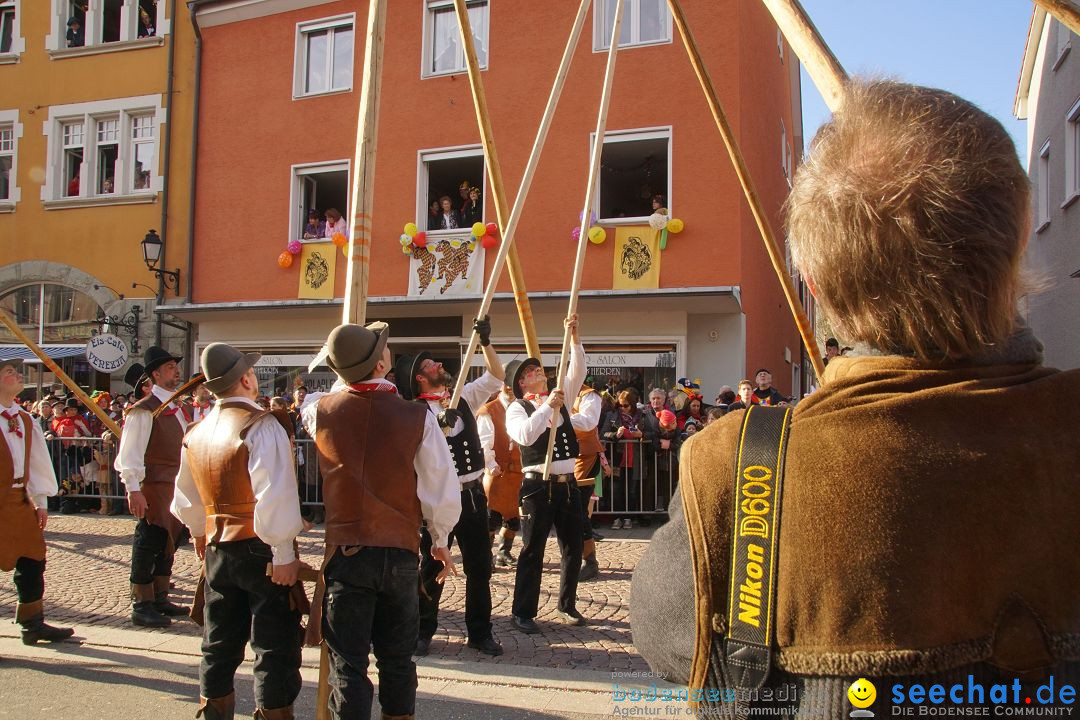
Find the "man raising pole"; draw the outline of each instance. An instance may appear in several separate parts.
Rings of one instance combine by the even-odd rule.
[[[16,620],[21,626],[22,643],[29,645],[35,644],[40,640],[51,642],[65,639],[73,635],[73,629],[52,627],[44,622],[43,602],[46,549],[43,532],[48,520],[46,498],[57,494],[57,482],[41,426],[17,405],[16,398],[23,389],[22,360],[15,358],[0,358],[0,431],[5,439],[0,444],[0,571],[15,570],[13,578],[17,593]]]
[[[130,578],[133,597],[132,623],[137,626],[166,627],[171,624],[170,617],[186,615],[188,610],[167,600],[175,550],[175,540],[181,529],[180,523],[170,512],[177,473],[180,467],[181,446],[188,422],[184,407],[173,404],[155,416],[154,412],[169,400],[180,381],[179,357],[175,357],[159,346],[150,346],[144,355],[144,373],[152,382],[151,393],[129,407],[114,466],[126,486],[129,509],[138,520],[133,537]]]
[[[561,565],[558,616],[570,625],[585,625],[586,621],[576,608],[576,594],[582,559],[583,533],[579,494],[574,472],[579,450],[572,419],[565,405],[564,396],[577,397],[586,375],[585,357],[578,334],[576,313],[563,320],[572,343],[564,389],[557,387],[549,393],[546,374],[538,358],[511,362],[507,368],[509,381],[517,400],[508,406],[506,414],[506,432],[520,446],[524,477],[520,493],[521,525],[524,546],[519,556],[515,581],[512,626],[529,635],[540,631],[534,620],[538,610],[542,568],[547,538],[554,524],[561,553]],[[555,434],[549,470],[546,477],[543,472],[552,426]]]
[[[224,343],[211,343],[202,352],[201,365],[207,378],[203,386],[219,400],[185,437],[171,511],[191,530],[197,555],[205,562],[205,593],[203,659],[200,669],[200,716],[210,720],[232,720],[235,706],[234,675],[249,639],[254,653],[256,717],[265,720],[291,720],[293,703],[301,688],[300,608],[291,603],[290,589],[296,582],[300,564],[294,548],[295,537],[303,530],[290,439],[278,421],[255,403],[260,388],[253,368],[261,354],[243,353]],[[267,563],[272,562],[272,577],[267,577]]]
[[[496,657],[504,652],[501,646],[492,636],[490,583],[492,571],[488,525],[488,505],[482,481],[485,469],[484,452],[478,433],[476,414],[493,394],[502,389],[505,370],[490,343],[491,324],[486,316],[473,324],[485,358],[486,373],[465,385],[456,408],[448,408],[454,379],[428,352],[400,358],[395,369],[401,396],[423,403],[448,431],[446,438],[453,460],[460,488],[461,514],[448,539],[448,547],[457,539],[460,546],[466,581],[465,617],[468,636],[467,646]],[[431,556],[432,538],[426,529],[421,529],[421,576],[424,588],[419,601],[419,634],[414,654],[421,657],[428,654],[432,638],[437,628],[438,609],[443,587],[436,579],[442,570],[442,563]]]

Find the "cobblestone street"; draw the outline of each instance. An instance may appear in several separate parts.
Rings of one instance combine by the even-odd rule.
[[[531,636],[512,630],[509,621],[514,579],[513,570],[496,569],[492,582],[493,619],[496,637],[505,648],[505,655],[495,659],[465,646],[464,607],[464,576],[449,578],[443,597],[439,630],[432,643],[431,658],[510,664],[529,667],[623,671],[648,669],[633,647],[628,616],[629,589],[632,570],[646,547],[650,529],[628,531],[603,530],[608,539],[598,544],[601,577],[579,585],[578,609],[591,623],[585,627],[571,627],[559,622],[555,615],[558,586],[558,549],[554,539],[549,540],[538,617],[543,633]],[[130,628],[128,568],[133,518],[51,514],[46,535],[48,546],[45,601],[49,620],[79,628],[89,626]],[[188,604],[193,595],[200,567],[190,544],[177,552],[174,576],[176,601]],[[318,567],[322,553],[322,532],[319,527],[300,536],[301,555],[308,564]],[[14,617],[15,595],[10,572],[0,576],[0,611],[6,619]],[[181,620],[166,630],[144,630],[139,632],[199,636],[202,630],[191,621]],[[460,571],[460,556],[454,555]]]

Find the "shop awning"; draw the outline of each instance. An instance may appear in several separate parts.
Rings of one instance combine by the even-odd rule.
[[[0,345],[0,357],[9,358],[20,358],[29,363],[41,363],[40,359],[27,347],[23,345]],[[85,354],[86,345],[76,346],[42,346],[42,350],[52,359],[81,356]]]

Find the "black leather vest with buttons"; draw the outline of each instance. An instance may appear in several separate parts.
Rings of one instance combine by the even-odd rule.
[[[552,461],[565,460],[576,460],[579,454],[579,447],[577,438],[572,426],[569,413],[564,405],[560,411],[563,421],[556,431],[556,437],[553,452]],[[521,447],[521,458],[523,467],[527,467],[544,464],[550,430],[548,427],[534,443],[528,446]],[[518,399],[517,403],[524,408],[529,417],[536,411],[530,402]]]
[[[474,416],[465,398],[460,398],[457,409],[461,414],[463,426],[463,431],[453,436],[447,437],[447,442],[455,465],[456,473],[460,478],[484,469],[484,456],[478,433],[478,427]]]

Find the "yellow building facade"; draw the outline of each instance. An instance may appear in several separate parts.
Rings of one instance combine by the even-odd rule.
[[[158,339],[174,353],[185,353],[189,333],[159,308],[187,297],[193,132],[195,39],[186,4],[181,0],[0,0],[0,308],[15,316],[25,332],[44,346],[83,387],[123,390],[124,368]],[[86,359],[85,347],[92,334],[106,330],[127,343],[131,359],[112,373],[95,370]],[[158,276],[147,267],[142,242],[152,228],[163,245],[157,268],[179,274]],[[12,335],[0,327],[0,355],[25,351]],[[28,365],[28,386],[47,386],[54,378]],[[104,327],[99,319],[111,316],[117,321]]]

